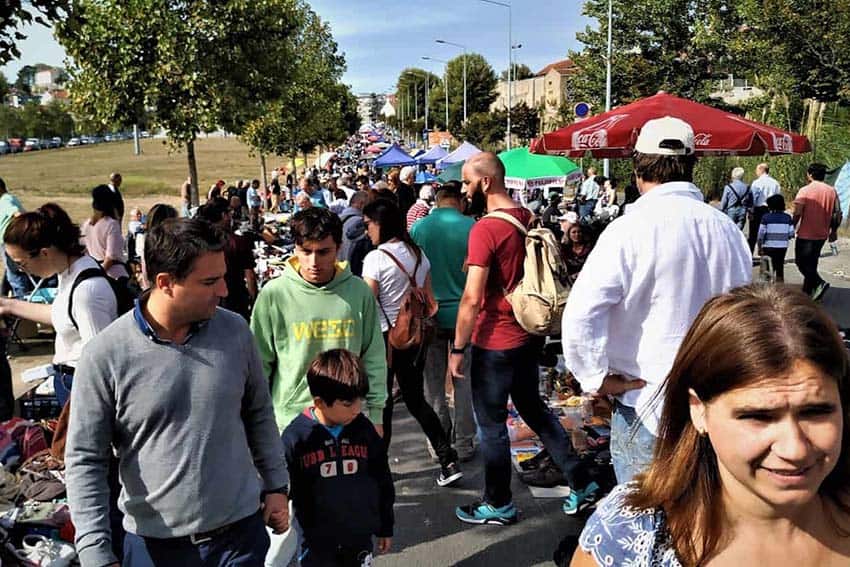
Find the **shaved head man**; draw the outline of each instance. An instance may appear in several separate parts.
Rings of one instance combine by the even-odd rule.
[[[510,449],[505,421],[508,396],[512,397],[523,420],[537,433],[572,489],[579,490],[585,488],[575,483],[574,471],[579,462],[562,427],[539,397],[537,379],[539,369],[537,361],[538,343],[519,324],[505,298],[504,289],[513,289],[522,277],[525,254],[524,235],[510,220],[486,215],[470,229],[467,253],[467,278],[459,306],[449,366],[453,377],[462,378],[464,355],[471,347],[470,378],[474,411],[480,434],[480,447],[485,467],[485,486],[482,500],[456,508],[456,517],[465,523],[507,525],[517,522],[517,511],[512,502]],[[462,180],[470,200],[479,194],[486,197],[487,212],[502,212],[527,228],[533,216],[529,210],[518,206],[508,195],[505,186],[505,167],[497,155],[484,151],[467,160],[462,169]]]

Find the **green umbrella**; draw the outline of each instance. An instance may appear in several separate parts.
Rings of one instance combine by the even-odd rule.
[[[450,165],[439,174],[437,178],[440,182],[445,183],[449,181],[462,181],[462,169],[464,162],[462,161]]]
[[[580,175],[580,168],[569,159],[559,156],[530,154],[527,147],[522,147],[500,153],[498,156],[505,166],[506,172],[506,187],[519,189],[559,185],[563,186],[568,178],[574,175]]]

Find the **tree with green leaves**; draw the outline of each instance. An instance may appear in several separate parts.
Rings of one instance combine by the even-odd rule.
[[[529,107],[524,101],[512,106],[512,135],[518,137],[523,145],[529,144],[532,139],[536,138],[540,130],[540,114],[537,109]]]
[[[34,24],[42,25],[47,27],[64,16],[72,0],[29,0],[25,2],[21,0],[6,0],[3,5],[2,16],[0,20],[0,65],[3,65],[21,56],[18,45],[28,36],[22,31],[26,26]]]
[[[71,77],[71,91],[76,112],[101,124],[134,125],[147,110],[154,126],[163,128],[173,146],[186,148],[192,187],[192,202],[197,203],[198,176],[193,143],[199,133],[220,128],[239,134],[266,102],[280,97],[287,87],[287,79],[294,71],[292,61],[296,60],[294,37],[304,26],[308,9],[302,0],[247,0],[182,2],[177,0],[76,0],[67,17],[56,24],[56,35],[73,64],[68,70]]]
[[[618,106],[654,94],[661,90],[705,103],[717,80],[732,70],[730,52],[732,39],[737,36],[742,20],[737,8],[739,3],[728,0],[643,0],[637,1],[613,0],[612,106]],[[576,37],[583,45],[582,51],[570,53],[570,57],[581,71],[576,74],[572,87],[578,100],[590,102],[598,109],[605,109],[605,95],[608,18],[608,0],[588,0],[584,3],[583,14],[599,23],[594,27],[589,26]]]
[[[246,124],[241,137],[261,154],[287,155],[294,159],[298,152],[307,153],[318,145],[339,143],[348,135],[355,132],[359,124],[356,99],[348,87],[338,83],[345,69],[345,62],[332,35],[329,25],[310,9],[304,9],[304,24],[290,39],[293,45],[292,69],[286,78],[287,88],[275,98],[267,102],[255,118]]]
[[[468,117],[468,121],[462,132],[464,139],[480,147],[485,150],[497,151],[503,147],[506,134],[506,111],[502,110],[492,112],[478,112]]]
[[[463,118],[464,91],[463,86],[464,56],[466,58],[467,72],[467,113],[468,117],[476,113],[489,113],[491,104],[496,100],[496,92],[497,80],[495,71],[482,55],[475,53],[470,53],[453,58],[449,61],[446,75],[449,92],[449,110],[450,130],[455,133],[460,131]]]

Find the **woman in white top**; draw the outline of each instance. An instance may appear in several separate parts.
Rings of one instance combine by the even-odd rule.
[[[100,263],[108,275],[114,279],[129,278],[124,256],[125,241],[115,209],[113,193],[107,185],[99,185],[92,190],[92,203],[93,215],[82,224],[82,234],[88,254]]]
[[[37,210],[19,215],[11,221],[4,236],[7,253],[29,274],[43,278],[48,278],[58,274],[58,290],[52,305],[30,303],[22,300],[0,298],[0,315],[8,315],[54,326],[56,334],[53,362],[55,370],[54,383],[58,400],[63,406],[67,399],[75,368],[84,345],[95,335],[111,323],[117,317],[117,304],[114,292],[105,278],[95,277],[81,281],[76,287],[70,312],[69,305],[71,290],[78,275],[89,268],[99,269],[97,262],[86,254],[80,242],[80,230],[70,219],[65,211],[56,204],[48,203]]]
[[[441,486],[446,486],[455,482],[463,476],[459,468],[457,455],[437,415],[424,398],[424,369],[426,348],[422,345],[405,350],[399,350],[390,346],[387,339],[389,329],[396,323],[404,297],[410,286],[411,276],[418,286],[423,287],[431,294],[430,262],[407,234],[402,213],[393,201],[379,199],[363,207],[363,218],[369,238],[377,248],[365,256],[362,273],[364,281],[369,285],[378,301],[381,313],[381,325],[388,351],[388,393],[383,422],[385,443],[388,448],[391,439],[393,402],[391,389],[394,375],[398,383],[407,408],[419,423],[440,460],[441,470],[437,483]]]

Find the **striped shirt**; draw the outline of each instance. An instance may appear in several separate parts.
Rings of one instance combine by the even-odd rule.
[[[792,218],[790,215],[784,212],[771,212],[764,215],[762,219],[758,234],[758,245],[768,248],[787,248],[790,240],[795,234]]]

